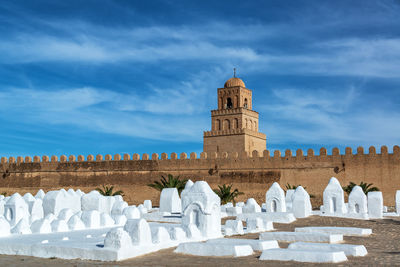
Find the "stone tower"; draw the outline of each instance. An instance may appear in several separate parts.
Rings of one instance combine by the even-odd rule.
[[[204,132],[204,138],[203,151],[208,153],[217,152],[237,152],[239,153],[244,151],[250,154],[256,149],[261,154],[266,148],[266,135],[262,133],[258,132],[259,123],[259,116],[258,112],[252,110],[252,91],[246,88],[244,82],[236,76],[226,81],[224,88],[218,88],[218,110],[211,110],[211,131]]]

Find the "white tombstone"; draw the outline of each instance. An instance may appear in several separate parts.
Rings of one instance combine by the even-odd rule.
[[[107,213],[104,213],[104,212],[100,214],[100,226],[105,227],[109,227],[114,225],[115,223],[112,217]]]
[[[128,248],[132,246],[132,242],[131,238],[128,233],[121,228],[114,228],[107,233],[104,242],[104,247],[107,248],[118,249],[116,250],[123,248]]]
[[[237,216],[238,214],[242,214],[243,212],[243,208],[241,207],[227,207],[226,210],[227,215],[230,216]]]
[[[50,223],[58,218],[52,213],[50,213],[48,214],[43,218],[49,221]]]
[[[74,213],[71,209],[67,208],[62,210],[61,210],[58,215],[58,219],[64,220],[68,222],[70,218],[74,215]]]
[[[113,221],[114,219],[114,224],[117,225],[121,226],[125,225],[125,224],[127,221],[127,217],[124,215],[112,215]]]
[[[185,231],[188,238],[198,240],[203,238],[202,234],[199,229],[195,224],[192,223],[188,225],[184,225],[183,228]]]
[[[159,211],[162,212],[177,213],[181,213],[182,210],[181,205],[181,199],[179,198],[178,191],[176,188],[164,188],[161,193],[160,198],[160,206]]]
[[[244,233],[243,226],[243,222],[240,220],[227,220],[225,223],[225,235],[229,236],[232,235],[243,235]]]
[[[76,212],[81,210],[81,198],[77,195],[76,194],[72,195],[63,189],[55,191],[50,191],[44,196],[43,203],[44,214],[45,216],[50,213],[52,213],[57,216],[62,209],[69,208]]]
[[[11,228],[11,233],[16,234],[31,234],[32,232],[30,228],[29,222],[27,218],[22,218],[12,230]]]
[[[286,212],[286,209],[285,194],[283,190],[277,182],[274,182],[267,192],[266,195],[266,211],[269,212]]]
[[[144,203],[143,202],[145,208],[149,211],[152,209],[152,201],[150,200],[145,200]]]
[[[73,215],[68,221],[68,226],[71,231],[77,230],[81,230],[85,229],[85,225],[81,219],[78,215]]]
[[[147,207],[146,209],[143,204],[140,204],[138,207],[138,209],[140,213],[140,214],[144,214],[148,213]]]
[[[0,216],[0,237],[2,237],[10,235],[10,225],[9,223],[4,217]]]
[[[139,219],[141,216],[141,214],[139,210],[136,206],[127,206],[123,211],[123,215],[125,215],[128,220],[131,219]]]
[[[36,199],[35,198],[31,193],[26,193],[23,197],[28,206],[28,207],[30,211],[32,207],[34,202],[35,202]]]
[[[81,210],[84,211],[88,211],[95,210],[99,212],[102,212],[111,213],[115,199],[114,197],[108,197],[101,195],[98,191],[94,190],[89,193],[82,196],[81,199]]]
[[[312,211],[312,206],[310,201],[310,197],[309,195],[302,186],[298,186],[295,191],[293,195],[292,202],[292,212],[296,218],[305,218],[311,215]]]
[[[357,186],[354,186],[350,194],[349,193],[348,204],[348,211],[351,216],[359,218],[367,218],[368,216],[368,212],[367,197],[363,191],[361,187],[356,185]]]
[[[43,203],[42,199],[35,199],[32,204],[29,208],[29,211],[31,215],[31,222],[35,221],[36,220],[42,219],[44,216]]]
[[[99,211],[95,210],[87,210],[82,212],[81,219],[85,225],[86,228],[96,228],[100,227],[100,215]]]
[[[47,219],[43,218],[45,219],[42,219],[35,221],[31,224],[31,229],[32,233],[51,233],[52,229],[51,228],[51,222]]]
[[[368,200],[368,215],[370,219],[378,219],[383,217],[383,199],[382,192],[377,191],[375,192],[368,192],[367,198]]]
[[[234,206],[232,202],[229,202],[224,205],[226,208],[234,207]]]
[[[165,227],[159,226],[161,227],[156,227],[152,229],[151,228],[152,238],[153,243],[167,243],[171,241],[170,235]]]
[[[131,219],[126,222],[126,223],[124,227],[124,230],[129,233],[130,236],[134,245],[149,245],[152,243],[151,236],[151,231],[149,225],[145,219]]]
[[[58,219],[57,219],[52,222],[51,221],[51,226],[52,232],[65,232],[69,231],[69,227],[66,221]]]
[[[111,212],[112,215],[122,215],[125,208],[128,207],[128,203],[124,201],[116,201],[113,205]]]
[[[258,232],[264,230],[264,221],[260,218],[254,217],[256,218],[248,218],[246,221],[246,225],[247,231],[251,233],[252,232]]]
[[[186,239],[186,233],[183,229],[182,227],[172,227],[168,229],[172,240],[174,240],[181,241]]]
[[[245,203],[243,202],[237,202],[235,206],[238,207],[242,207],[242,209],[245,205]]]
[[[332,177],[329,182],[323,193],[323,197],[324,215],[342,215],[347,213],[346,207],[344,201],[344,192],[338,180],[334,177]]]
[[[292,201],[293,195],[295,191],[294,189],[288,189],[286,192],[285,200],[286,204],[286,209],[287,211],[291,211],[292,209]]]
[[[185,194],[182,199],[183,210],[182,215],[182,226],[184,227],[193,224],[198,228],[203,236],[208,238],[219,237],[221,236],[221,224],[220,203],[220,199],[205,181],[197,181]]]
[[[0,202],[0,216],[3,216],[4,214],[4,206],[6,202],[4,199],[1,199]]]
[[[193,181],[191,181],[190,179],[186,182],[184,190],[182,190],[181,195],[182,198],[184,194],[194,185]]]
[[[397,190],[396,193],[396,201],[395,199],[396,205],[395,203],[396,207],[396,211],[398,215],[399,214],[400,216],[400,190]]]
[[[22,218],[28,218],[29,216],[29,209],[27,204],[20,194],[16,193],[15,192],[8,200],[4,206],[4,213],[5,217],[9,222],[11,227],[15,226]]]
[[[261,208],[258,204],[254,198],[249,198],[246,202],[245,206],[242,207],[242,212],[245,213],[254,213],[261,212]]]
[[[45,196],[45,192],[41,189],[40,189],[35,196],[36,199],[40,199],[43,200]]]

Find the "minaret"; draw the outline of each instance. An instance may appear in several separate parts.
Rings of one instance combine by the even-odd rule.
[[[262,133],[258,132],[259,122],[259,116],[258,112],[252,110],[252,91],[246,88],[244,83],[241,79],[237,78],[235,73],[233,78],[227,80],[223,88],[218,88],[218,110],[211,110],[211,131],[204,132],[204,138],[203,151],[208,153],[213,152],[240,152],[245,151],[251,154],[255,149],[261,154],[266,148],[266,135]]]

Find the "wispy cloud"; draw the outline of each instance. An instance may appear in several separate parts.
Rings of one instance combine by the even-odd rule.
[[[354,87],[338,92],[330,92],[323,90],[315,91],[300,89],[292,89],[274,90],[275,99],[274,103],[260,107],[260,110],[269,116],[263,123],[267,123],[269,132],[273,143],[294,143],[319,144],[333,145],[337,144],[376,145],[395,145],[400,141],[397,133],[400,132],[400,113],[389,109],[381,108],[377,110],[367,103],[364,105],[356,105],[357,100],[360,95],[360,90]]]
[[[211,90],[216,91],[210,84],[217,84],[209,74],[205,72],[199,74],[191,80],[183,81],[176,84],[174,88],[167,88],[163,89],[153,86],[146,88],[147,93],[140,95],[133,93],[126,93],[91,87],[43,90],[37,89],[6,88],[0,91],[0,111],[4,114],[13,114],[11,119],[24,123],[40,125],[73,125],[87,130],[136,137],[158,140],[179,141],[194,141],[201,142],[202,131],[207,129],[209,122],[207,105]]]
[[[97,26],[79,21],[53,21],[44,23],[54,28],[54,31],[30,33],[26,32],[16,32],[8,38],[0,40],[0,62],[4,64],[16,64],[21,63],[54,61],[59,62],[76,62],[101,63],[126,62],[155,63],[159,61],[167,61],[171,62],[182,61],[214,62],[219,65],[229,62],[234,62],[242,66],[250,72],[263,72],[279,74],[312,75],[340,75],[361,76],[396,77],[400,76],[400,69],[396,66],[400,65],[400,39],[387,37],[374,38],[331,38],[326,41],[315,40],[311,39],[302,44],[303,49],[288,54],[269,42],[282,37],[279,29],[285,29],[286,25],[249,24],[240,26],[219,22],[213,22],[200,26],[155,26],[127,28],[110,28]]]

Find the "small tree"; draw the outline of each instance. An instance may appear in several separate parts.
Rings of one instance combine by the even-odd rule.
[[[221,186],[219,184],[217,189],[212,190],[219,196],[221,200],[221,204],[225,204],[232,201],[235,203],[236,203],[236,197],[244,194],[243,192],[239,192],[239,191],[237,188],[232,191],[232,184],[228,186],[226,186],[225,184]]]
[[[106,196],[115,196],[119,195],[124,196],[124,194],[122,190],[121,190],[114,192],[113,193],[114,186],[109,186],[103,185],[102,188],[96,188],[96,192],[97,190],[101,195]]]
[[[186,183],[187,183],[188,179],[180,180],[179,176],[175,177],[171,174],[169,174],[167,175],[168,179],[163,176],[162,175],[160,181],[155,181],[151,184],[148,184],[148,186],[153,188],[159,191],[161,191],[165,188],[177,188],[179,195],[180,195],[182,191],[185,187]]]
[[[376,187],[370,187],[374,184],[372,183],[368,184],[364,182],[360,182],[359,186],[360,186],[365,194],[368,194],[368,192],[378,191],[380,190]],[[349,195],[353,189],[357,184],[353,183],[355,182],[350,182],[349,185],[342,187],[345,192]]]

